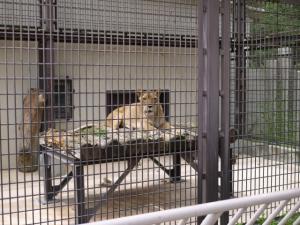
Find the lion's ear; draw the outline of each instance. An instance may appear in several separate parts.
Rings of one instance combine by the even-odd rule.
[[[142,94],[143,90],[142,89],[138,89],[137,91],[136,89],[136,95],[138,99]]]
[[[160,97],[160,91],[159,90],[155,90],[153,91],[158,98]]]

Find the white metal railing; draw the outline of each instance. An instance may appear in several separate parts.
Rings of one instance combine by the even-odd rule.
[[[279,204],[266,219],[263,225],[268,225],[292,199],[295,199],[295,204],[280,221],[277,225],[285,225],[289,219],[297,212],[300,207],[300,200],[295,198],[300,197],[300,188],[272,193],[226,200],[178,208],[138,215],[96,222],[88,223],[90,225],[151,225],[171,221],[175,221],[179,220],[179,225],[184,225],[187,223],[188,219],[192,217],[205,216],[202,225],[211,225],[215,224],[222,214],[224,212],[231,210],[238,210],[229,221],[228,225],[235,225],[240,218],[249,206],[260,206],[251,218],[247,221],[246,225],[253,225],[269,204],[277,202]],[[300,225],[300,216],[293,224],[294,225]]]

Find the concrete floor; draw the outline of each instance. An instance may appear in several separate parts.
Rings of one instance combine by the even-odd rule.
[[[182,160],[182,174],[184,181],[174,184],[169,182],[168,176],[161,170],[154,166],[151,160],[144,159],[127,177],[117,189],[114,193],[109,196],[108,200],[97,212],[97,214],[91,221],[138,214],[194,204],[196,203],[197,189],[196,175],[193,169]],[[75,218],[74,205],[73,182],[71,182],[64,188],[62,193],[57,196],[56,201],[48,204],[41,204],[43,189],[43,182],[39,175],[39,172],[25,174],[14,170],[2,171],[0,198],[3,198],[0,208],[0,224],[47,224],[74,224],[74,216]],[[300,176],[300,169],[298,165],[282,163],[260,158],[242,156],[234,166],[234,190],[241,196],[286,189],[299,186]],[[100,165],[92,165],[85,168],[87,176],[85,182],[88,206],[92,206],[102,193],[108,188],[101,184],[104,176],[113,181],[116,180],[124,169],[125,163],[109,163]],[[168,164],[169,160],[167,156],[164,163]],[[258,169],[250,169],[255,167]],[[244,218],[246,219],[247,213]]]

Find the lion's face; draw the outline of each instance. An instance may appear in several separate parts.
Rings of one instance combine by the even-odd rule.
[[[155,91],[140,91],[136,94],[138,94],[138,97],[139,101],[143,107],[143,113],[147,116],[152,116],[156,115],[159,109],[159,92]]]

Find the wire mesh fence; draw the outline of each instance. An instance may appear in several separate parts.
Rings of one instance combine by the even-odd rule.
[[[220,198],[237,197],[299,187],[299,78],[299,49],[300,5],[295,1],[277,1],[241,0],[227,1],[161,0],[115,0],[109,1],[83,0],[0,0],[0,159],[0,200],[0,224],[73,224],[138,214],[194,204]],[[240,221],[245,223],[255,210],[250,209]],[[218,174],[217,152],[219,147],[220,165]],[[189,222],[196,225],[198,218],[193,218]]]
[[[179,1],[148,1],[128,0],[124,1],[66,0],[15,0],[11,1],[1,0],[0,5],[0,69],[1,135],[1,189],[0,224],[71,224],[124,216],[195,204],[197,200],[197,174],[191,166],[196,149],[197,111],[197,3],[191,0]]]
[[[238,129],[238,139],[232,147],[234,156],[238,158],[237,163],[233,167],[233,196],[237,197],[241,196],[285,190],[299,186],[299,74],[299,39],[300,23],[299,16],[300,5],[296,1],[287,3],[283,1],[236,1],[232,2],[231,15],[233,28],[231,32],[232,43],[231,64],[231,70],[230,124]],[[245,222],[249,216],[253,214],[254,207],[241,219]],[[274,209],[274,205],[269,205],[269,212]]]

